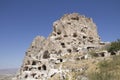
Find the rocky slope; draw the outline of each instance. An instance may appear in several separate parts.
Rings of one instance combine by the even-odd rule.
[[[66,14],[61,18],[53,23],[53,30],[47,39],[41,36],[37,36],[33,41],[31,45],[27,51],[22,65],[15,78],[12,79],[15,80],[74,80],[73,77],[74,76],[75,76],[75,80],[88,80],[86,73],[92,70],[93,70],[97,69],[95,68],[96,63],[103,59],[104,58],[93,59],[90,53],[91,51],[101,49],[101,47],[105,46],[107,43],[105,43],[101,42],[100,38],[97,32],[97,28],[95,24],[91,18],[88,18],[82,15],[80,15],[77,13],[73,13],[71,14]],[[101,57],[105,57],[111,55],[106,52],[107,51],[101,51],[103,52],[98,52],[98,56]]]

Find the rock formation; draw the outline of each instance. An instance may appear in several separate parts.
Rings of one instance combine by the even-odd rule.
[[[86,69],[87,68],[83,67],[85,65],[82,65],[84,63],[77,63],[80,64],[80,65],[74,66],[75,62],[75,60],[89,59],[90,57],[88,53],[87,52],[93,49],[97,49],[104,45],[104,43],[102,43],[99,36],[97,32],[97,28],[95,24],[91,18],[88,18],[82,15],[79,15],[78,13],[74,13],[70,14],[65,14],[62,18],[58,20],[53,23],[53,30],[51,34],[49,35],[47,39],[38,35],[33,41],[31,45],[27,51],[22,65],[16,76],[13,80],[64,80],[66,79],[68,75],[66,75],[72,71],[81,71]],[[60,77],[56,79],[55,78],[56,76]],[[70,62],[69,64],[66,62]],[[86,77],[81,77],[84,78]],[[86,80],[85,78],[84,80]]]

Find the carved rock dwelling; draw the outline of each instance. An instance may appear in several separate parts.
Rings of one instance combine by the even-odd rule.
[[[88,52],[91,50],[100,48],[105,45],[107,44],[102,42],[101,42],[100,38],[97,32],[97,28],[95,24],[91,18],[88,18],[82,15],[80,15],[77,13],[73,13],[71,14],[66,14],[61,18],[53,23],[53,30],[49,36],[47,37],[49,38],[45,38],[41,36],[37,36],[33,41],[31,45],[28,49],[25,56],[23,63],[20,69],[17,74],[13,80],[67,80],[67,77],[69,77],[69,80],[72,80],[70,74],[72,72],[82,72],[88,69],[87,62],[86,64],[81,61],[84,60],[90,60],[92,61],[90,54]],[[82,75],[75,78],[78,80],[89,80],[84,76],[86,75]],[[106,52],[104,51],[99,53],[99,56],[108,56],[110,55]]]

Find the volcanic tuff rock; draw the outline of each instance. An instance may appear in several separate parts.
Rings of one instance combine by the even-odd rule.
[[[105,43],[101,43],[100,38],[97,33],[97,31],[96,26],[91,18],[87,18],[84,16],[77,13],[74,13],[70,14],[65,14],[62,18],[58,20],[53,23],[53,30],[51,34],[49,35],[47,39],[38,35],[33,41],[30,47],[27,51],[22,65],[16,76],[13,80],[62,80],[66,79],[68,75],[67,74],[74,70],[81,71],[86,69],[85,67],[83,68],[84,65],[81,64],[84,64],[80,62],[80,65],[75,66],[75,62],[75,60],[88,59],[90,58],[89,54],[87,52],[92,49],[96,49],[101,47]],[[55,78],[56,76],[60,77],[56,79]],[[70,62],[70,64],[66,64],[68,63],[66,62]],[[81,78],[87,78],[85,76]],[[80,56],[76,56],[76,54],[78,55]],[[73,64],[74,66],[70,66]],[[66,65],[70,65],[68,66]],[[86,80],[88,79],[84,79]]]

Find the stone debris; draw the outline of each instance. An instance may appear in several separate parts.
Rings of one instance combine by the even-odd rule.
[[[88,18],[82,15],[80,15],[77,13],[74,13],[70,14],[66,14],[61,18],[53,23],[53,30],[51,34],[46,38],[39,36],[36,37],[33,41],[31,45],[27,51],[22,65],[16,76],[16,77],[13,78],[13,80],[51,80],[49,79],[59,74],[60,78],[60,80],[64,80],[66,77],[67,73],[68,73],[73,69],[68,68],[64,68],[63,64],[66,62],[70,62],[68,61],[74,62],[77,60],[89,59],[91,58],[89,54],[87,52],[91,50],[100,48],[100,47],[105,45],[107,43],[101,42],[101,41],[99,36],[97,32],[97,28],[95,24],[91,18]],[[101,56],[107,56],[106,51],[102,52],[99,52],[98,55]],[[89,80],[85,77],[82,77],[82,80]],[[71,57],[67,57],[71,55],[74,55]],[[75,56],[75,54],[79,55],[80,56]],[[82,67],[79,69],[83,69]]]

